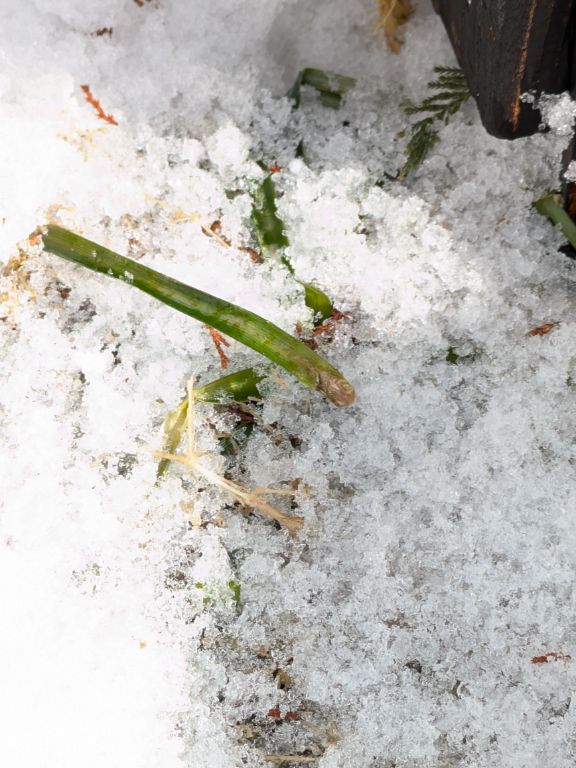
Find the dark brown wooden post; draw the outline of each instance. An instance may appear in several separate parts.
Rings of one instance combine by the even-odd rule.
[[[567,182],[563,180],[563,190],[564,206],[572,219],[576,221],[576,182]],[[563,158],[563,168],[566,169],[570,163],[576,159],[576,134],[573,136],[569,146],[566,151]],[[573,99],[576,99],[576,45],[573,50],[572,58],[571,83],[571,94]]]
[[[537,131],[541,120],[539,112],[530,104],[520,101],[523,93],[559,93],[569,90],[576,99],[576,0],[432,0],[435,8],[442,18],[471,91],[477,103],[482,121],[488,132],[497,137],[511,139],[532,134]],[[562,181],[564,205],[571,217],[576,221],[576,183]],[[576,157],[576,134],[563,157],[563,169]]]
[[[573,85],[573,56],[576,21],[576,0],[433,0],[435,8],[442,17],[458,59],[479,109],[482,121],[489,133],[502,138],[511,139],[536,132],[540,121],[539,113],[520,99],[522,94],[528,91],[554,93],[570,90]]]

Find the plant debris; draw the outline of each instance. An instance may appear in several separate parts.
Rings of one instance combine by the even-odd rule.
[[[112,125],[118,125],[118,123],[114,116],[105,112],[98,99],[96,99],[92,93],[89,85],[85,84],[80,86],[85,95],[85,99],[95,110],[98,118]]]
[[[228,348],[231,345],[223,335],[209,325],[205,324],[205,326],[209,332],[213,343],[216,349],[220,359],[220,365],[223,370],[227,369],[230,361],[230,359],[224,351],[224,347]]]
[[[559,225],[563,233],[573,248],[576,248],[576,224],[563,207],[561,201],[561,196],[555,192],[548,192],[533,203],[533,207],[541,214],[547,216],[555,225]]]
[[[295,270],[283,251],[289,244],[284,222],[278,215],[276,200],[276,189],[271,172],[256,189],[253,194],[252,217],[257,237],[262,253],[268,254],[272,256],[279,256],[281,262],[293,276]],[[316,322],[321,322],[331,316],[333,309],[331,300],[319,287],[311,283],[301,283],[305,291],[305,305],[314,312]]]
[[[199,451],[195,450],[194,401],[194,391],[191,379],[188,383],[188,402],[186,412],[187,442],[187,449],[185,453],[179,454],[162,451],[153,451],[156,457],[181,464],[188,468],[193,474],[211,483],[230,495],[244,507],[255,509],[274,520],[287,529],[293,538],[304,523],[301,517],[287,515],[265,501],[263,497],[267,495],[293,495],[295,491],[280,489],[258,488],[250,489],[221,475],[214,469],[206,464],[203,459],[208,455],[206,451]]]
[[[262,380],[262,376],[255,373],[254,369],[245,369],[222,377],[213,382],[194,389],[194,396],[197,401],[215,403],[240,404],[250,400],[260,400],[260,394],[257,384]],[[185,427],[188,409],[188,397],[186,396],[174,411],[168,413],[165,419],[163,428],[165,435],[163,449],[166,453],[174,454],[181,442]],[[159,462],[157,470],[157,480],[161,480],[169,465],[169,460],[163,459]]]
[[[295,109],[300,106],[302,86],[310,86],[319,93],[322,104],[334,109],[339,109],[344,95],[356,85],[356,79],[330,71],[311,68],[305,68],[298,75],[293,85],[287,93],[287,97],[292,101]]]
[[[466,83],[463,71],[455,67],[436,66],[433,70],[438,77],[426,86],[435,93],[425,99],[418,105],[408,102],[403,109],[407,115],[423,114],[427,115],[412,125],[406,132],[411,135],[405,149],[406,161],[395,178],[403,179],[418,168],[439,140],[439,124],[447,124],[450,119],[470,97],[470,92]]]
[[[556,322],[549,322],[534,328],[529,331],[528,335],[533,337],[536,336],[543,336],[551,332],[559,324]]]
[[[379,17],[378,26],[383,30],[389,49],[395,53],[399,53],[404,41],[400,34],[401,29],[413,13],[414,9],[409,0],[379,0]]]
[[[547,663],[551,661],[562,661],[567,662],[571,661],[571,656],[567,654],[560,653],[554,652],[549,652],[544,655],[538,656],[534,656],[531,660],[531,664],[543,664]]]

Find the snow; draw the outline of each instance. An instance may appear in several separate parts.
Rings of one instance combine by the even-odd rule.
[[[402,164],[403,98],[422,99],[434,65],[455,63],[446,35],[428,3],[419,2],[400,55],[389,54],[376,24],[376,2],[337,0],[213,0],[211,4],[173,0],[4,3],[0,9],[0,240],[1,284],[0,456],[1,716],[0,763],[12,767],[228,768],[273,765],[265,756],[298,754],[320,768],[573,767],[575,747],[575,585],[575,265],[558,250],[564,237],[530,207],[541,192],[556,187],[575,112],[569,97],[545,97],[544,117],[551,131],[512,143],[487,137],[471,102],[455,116],[421,169],[402,183],[384,179]],[[217,490],[174,467],[160,485],[154,481],[164,416],[179,402],[190,374],[202,384],[221,375],[207,329],[129,287],[38,251],[26,237],[47,218],[169,274],[259,313],[289,331],[311,322],[300,284],[273,260],[257,266],[240,247],[254,246],[249,188],[261,178],[260,159],[277,164],[278,208],[291,242],[287,254],[299,279],[316,281],[349,316],[319,348],[357,387],[356,405],[338,410],[279,371],[266,379],[255,431],[228,470],[245,485],[295,489],[294,510],[306,523],[295,541],[259,514],[245,515]],[[330,110],[307,88],[297,112],[283,96],[303,67],[320,67],[358,78],[339,110]],[[227,417],[199,403],[196,420],[198,447],[214,452]],[[232,342],[231,371],[260,363],[257,355]],[[233,246],[227,249],[201,231],[217,219]],[[84,98],[83,83],[119,125],[105,123]],[[550,333],[528,335],[548,322]]]

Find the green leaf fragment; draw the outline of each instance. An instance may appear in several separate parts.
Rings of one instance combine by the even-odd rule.
[[[219,378],[214,381],[202,386],[194,388],[194,395],[196,399],[203,402],[220,403],[245,402],[251,399],[262,399],[257,385],[263,379],[263,375],[257,374],[251,367]]]
[[[318,287],[310,283],[303,283],[305,291],[305,300],[306,306],[314,312],[316,324],[320,324],[333,315],[333,304],[327,295]]]
[[[452,346],[448,348],[445,359],[449,364],[457,365],[466,362],[473,362],[478,358],[480,354],[480,350],[475,349],[471,352],[467,354],[463,354],[457,351],[455,347]]]
[[[270,254],[284,248],[290,244],[285,232],[284,222],[279,217],[277,213],[275,185],[271,175],[268,175],[253,193],[252,217],[261,251]],[[286,262],[288,269],[293,272],[292,267]]]
[[[356,79],[338,74],[331,71],[312,68],[305,68],[300,72],[293,85],[287,93],[287,97],[293,101],[295,109],[300,106],[301,94],[301,90],[302,86],[308,86],[314,88],[320,95],[321,102],[326,106],[336,109],[340,107],[343,96],[356,85]]]
[[[562,206],[560,194],[549,192],[533,203],[534,208],[541,214],[546,216],[555,224],[560,226],[565,236],[571,245],[576,249],[576,224]]]
[[[228,586],[232,593],[232,599],[236,604],[240,604],[241,594],[241,585],[237,582],[233,580],[228,581]]]
[[[281,252],[289,243],[284,222],[278,215],[276,200],[276,187],[271,174],[266,177],[253,194],[252,218],[260,248],[263,253],[269,255],[280,255],[280,261],[287,268],[291,275],[294,275],[294,268],[285,254]],[[309,283],[301,283],[305,290],[305,303],[314,313],[321,322],[332,315],[332,303],[327,295],[318,287]]]

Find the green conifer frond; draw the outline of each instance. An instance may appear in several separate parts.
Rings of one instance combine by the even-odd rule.
[[[395,178],[403,179],[410,173],[420,166],[433,147],[439,142],[439,136],[438,123],[447,124],[451,116],[455,114],[468,99],[471,96],[461,69],[453,67],[438,66],[433,69],[438,78],[428,83],[427,87],[436,92],[426,98],[418,105],[409,102],[404,106],[404,110],[407,115],[423,114],[427,115],[412,125],[406,132],[410,134],[410,138],[405,148],[406,161]]]

